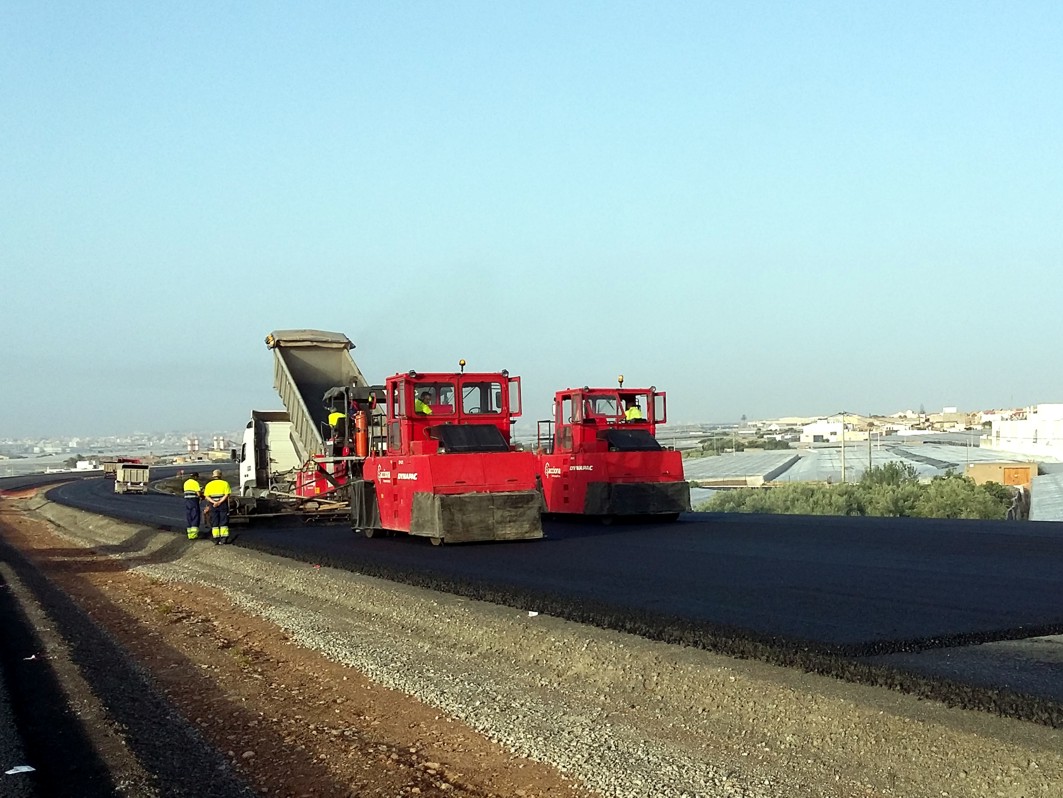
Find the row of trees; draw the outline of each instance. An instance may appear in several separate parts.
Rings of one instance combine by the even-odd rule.
[[[925,483],[920,481],[916,469],[910,464],[892,462],[866,470],[859,482],[835,485],[812,483],[791,483],[768,489],[742,489],[722,492],[696,509],[704,511],[747,512],[785,514],[945,518],[982,519],[1004,519],[1013,499],[1012,491],[997,483],[976,484],[970,478],[951,472]]]

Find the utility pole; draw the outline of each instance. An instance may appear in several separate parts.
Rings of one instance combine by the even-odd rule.
[[[846,479],[845,446],[845,413],[841,414],[841,482],[845,483]]]

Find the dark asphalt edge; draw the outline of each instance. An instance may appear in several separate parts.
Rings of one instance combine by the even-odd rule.
[[[767,637],[739,629],[689,621],[676,617],[618,610],[608,604],[584,601],[575,605],[571,599],[509,586],[462,582],[432,574],[332,558],[307,558],[304,554],[249,538],[240,542],[243,547],[280,557],[355,572],[368,576],[509,607],[526,608],[574,622],[670,644],[690,647],[740,659],[754,660],[869,686],[886,688],[963,709],[979,711],[1063,729],[1063,703],[1004,689],[984,687],[953,680],[930,678],[894,667],[869,663],[862,658],[874,655],[875,645],[833,649],[806,642]],[[983,635],[948,637],[947,646],[981,643]],[[1039,631],[1029,628],[1022,630],[1022,637],[1039,636]]]
[[[8,562],[14,573],[37,601],[69,648],[71,660],[91,687],[140,765],[155,778],[161,794],[180,798],[248,798],[256,793],[235,773],[221,752],[210,745],[190,723],[183,719],[146,672],[129,657],[121,646],[65,593],[10,544],[0,538],[0,559]],[[113,796],[120,793],[110,775],[100,776],[99,768],[108,769],[87,741],[86,734],[58,683],[49,684],[41,674],[55,672],[38,668],[27,683],[25,717],[27,755],[35,756],[35,746],[40,746],[41,761],[59,761],[80,759],[93,765],[89,779],[80,771],[63,775],[59,784],[42,784],[42,795]],[[70,729],[69,737],[80,746],[74,748],[55,734],[57,728]],[[4,650],[17,658],[19,649],[5,643]],[[33,652],[40,651],[40,640],[33,633]],[[33,736],[34,724],[44,724]],[[44,719],[58,714],[48,723]]]

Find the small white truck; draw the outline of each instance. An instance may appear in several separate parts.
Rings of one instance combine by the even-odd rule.
[[[114,492],[119,494],[130,493],[147,493],[150,478],[150,469],[147,464],[139,463],[120,463],[116,467]]]

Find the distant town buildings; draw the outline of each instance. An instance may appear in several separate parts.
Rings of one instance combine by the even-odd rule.
[[[1063,403],[1041,403],[1030,407],[967,412],[949,406],[937,413],[918,413],[906,411],[888,416],[863,416],[856,414],[838,414],[805,420],[799,425],[801,445],[839,444],[844,436],[846,441],[852,442],[885,436],[923,435],[930,433],[980,430],[984,432],[979,439],[980,448],[1035,457],[1039,459],[1063,461]]]
[[[910,432],[920,424],[920,415],[910,418],[905,414],[898,414],[894,416],[864,416],[857,414],[838,414],[818,419],[802,426],[798,442],[807,445],[840,443],[843,437],[848,442],[882,438],[883,436],[904,434]]]
[[[980,447],[988,449],[1063,459],[1063,403],[1047,403],[1010,411],[995,411],[985,415],[991,426],[989,433],[980,438]]]
[[[174,432],[170,433],[134,433],[130,435],[93,437],[89,436],[47,439],[0,439],[0,478],[36,473],[45,473],[78,470],[86,471],[99,469],[105,459],[117,457],[132,457],[148,463],[183,463],[200,462],[207,463],[228,461],[238,445],[232,442],[239,439],[241,433],[225,433]],[[210,441],[211,445],[204,451],[189,453],[188,442],[193,439]]]

